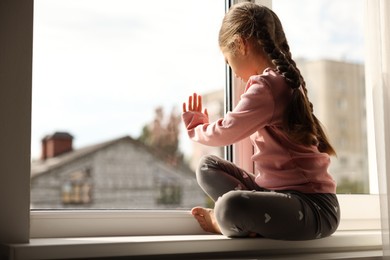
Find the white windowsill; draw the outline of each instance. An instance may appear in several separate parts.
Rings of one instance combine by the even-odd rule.
[[[55,211],[32,211],[30,219],[30,238],[53,238],[76,237],[97,237],[138,236],[184,235],[200,235],[204,234],[196,221],[188,210],[175,211],[169,210],[103,210],[81,210],[65,211],[61,210]],[[341,221],[338,230],[340,231],[381,230],[379,198],[378,195],[338,195],[341,211]],[[361,205],[364,205],[364,210],[361,210]]]
[[[262,257],[284,259],[282,258],[318,259],[319,255],[321,259],[380,259],[382,255],[381,231],[339,231],[330,237],[316,240],[304,241],[281,241],[258,238],[231,239],[220,235],[191,235],[157,236],[137,236],[103,237],[55,238],[32,238],[29,244],[11,244],[2,248],[10,253],[12,259],[17,260],[22,259],[26,260],[33,259],[70,259],[74,258],[119,257],[158,259],[234,259],[246,257]]]
[[[191,215],[189,211],[121,211],[99,210],[85,211],[36,211],[31,213],[31,238],[29,244],[13,244],[0,246],[0,256],[10,255],[12,260],[45,259],[61,259],[106,257],[110,259],[114,257],[129,257],[137,259],[240,259],[244,257],[260,257],[283,259],[319,259],[381,259],[382,251],[382,243],[378,195],[339,195],[342,218],[338,231],[330,237],[322,239],[309,241],[280,241],[260,238],[252,239],[230,239],[223,236],[205,234]],[[360,210],[363,204],[365,209]]]

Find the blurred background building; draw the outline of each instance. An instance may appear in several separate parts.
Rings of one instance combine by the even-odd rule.
[[[302,60],[298,62],[298,66],[305,79],[308,89],[308,94],[310,99],[314,105],[314,111],[316,115],[323,124],[332,143],[336,149],[337,157],[332,157],[332,162],[330,170],[338,182],[338,193],[369,193],[368,159],[365,89],[364,65],[357,63],[353,63],[338,61],[326,60],[306,61]]]
[[[209,121],[211,122],[215,121],[223,116],[225,108],[224,103],[224,91],[226,91],[222,88],[219,90],[215,90],[211,92],[207,93],[202,93],[203,107],[207,109],[209,116]],[[190,168],[195,171],[198,166],[199,161],[202,156],[211,154],[216,155],[220,157],[224,157],[224,147],[215,147],[203,145],[195,142],[191,142],[192,147],[191,154],[189,158],[189,162]]]
[[[206,197],[196,181],[194,172],[183,162],[181,154],[177,150],[177,136],[172,136],[172,132],[178,134],[176,129],[179,122],[177,117],[171,118],[165,125],[160,121],[163,117],[161,110],[157,109],[157,117],[150,126],[144,128],[144,133],[139,140],[126,136],[77,149],[73,149],[73,136],[65,132],[57,132],[42,138],[42,154],[40,159],[31,162],[31,209],[38,209],[128,209],[186,209],[206,204]],[[146,145],[150,141],[154,146]]]

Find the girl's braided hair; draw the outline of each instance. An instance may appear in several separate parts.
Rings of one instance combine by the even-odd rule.
[[[244,2],[233,6],[225,16],[219,34],[219,44],[221,48],[226,47],[234,53],[236,46],[236,37],[241,37],[251,43],[255,48],[255,50],[264,52],[275,66],[277,71],[281,74],[292,89],[292,97],[286,109],[283,120],[283,128],[291,139],[303,145],[318,145],[319,151],[334,155],[336,154],[327,137],[319,121],[313,113],[313,105],[309,100],[307,94],[306,84],[292,57],[290,50],[281,22],[275,13],[267,7],[248,2]]]

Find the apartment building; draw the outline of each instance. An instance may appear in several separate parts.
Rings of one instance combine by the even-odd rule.
[[[305,61],[301,60],[298,65],[305,80],[307,85],[309,98],[314,105],[314,111],[316,115],[323,124],[328,135],[337,152],[337,157],[332,157],[332,162],[330,170],[338,182],[340,186],[349,183],[356,186],[356,192],[368,192],[369,187],[368,176],[367,132],[366,115],[364,65],[357,63],[353,63],[340,61],[324,60]]]

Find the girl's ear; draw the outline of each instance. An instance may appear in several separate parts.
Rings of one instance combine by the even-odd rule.
[[[248,50],[248,45],[247,47],[248,42],[240,36],[236,36],[234,41],[236,48],[237,52],[241,54],[242,55],[246,55]]]

